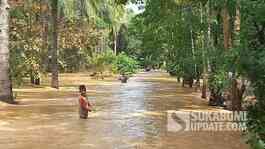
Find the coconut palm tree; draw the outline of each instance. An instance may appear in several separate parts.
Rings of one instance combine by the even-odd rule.
[[[105,2],[102,0],[78,0],[80,1],[72,0],[52,0],[50,1],[51,9],[51,23],[52,28],[51,45],[51,59],[52,65],[51,63],[52,69],[52,75],[51,87],[59,89],[59,83],[58,56],[58,20],[60,16],[59,14],[62,14],[58,11],[62,10],[63,14],[67,16],[68,17],[78,17],[82,18],[82,19],[86,17],[88,18],[92,16],[95,17],[96,12],[99,6]]]
[[[9,43],[9,34],[8,36],[9,21],[8,16],[9,18],[9,9],[8,0],[0,0],[0,100],[5,101],[11,103],[13,103],[12,89],[12,85],[9,72],[9,47],[8,49]]]
[[[108,21],[107,22],[109,25],[110,32],[112,35],[112,45],[114,53],[117,54],[117,39],[118,33],[122,24],[127,21],[126,18],[126,16],[125,5],[117,3],[116,1],[108,0],[107,1],[107,2],[104,8],[105,8],[104,13],[105,11],[107,16],[106,16]]]

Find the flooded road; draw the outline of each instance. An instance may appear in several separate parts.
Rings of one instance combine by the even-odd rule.
[[[217,110],[208,107],[206,102],[200,99],[198,93],[193,93],[194,89],[182,88],[180,84],[177,84],[174,78],[169,77],[166,73],[158,72],[150,72],[148,73],[139,73],[135,77],[131,78],[127,84],[122,84],[117,81],[109,80],[93,82],[87,76],[89,75],[62,76],[61,79],[64,83],[63,87],[58,91],[48,88],[25,88],[17,90],[21,104],[22,105],[0,107],[0,149],[246,149],[248,148],[239,132],[171,132],[167,131],[167,110],[204,110],[208,111]],[[90,101],[95,107],[96,111],[89,114],[88,120],[81,120],[78,118],[77,97],[78,97],[77,86],[82,83],[86,83],[88,90],[88,97]]]

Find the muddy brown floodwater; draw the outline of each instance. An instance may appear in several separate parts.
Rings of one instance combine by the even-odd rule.
[[[176,83],[175,79],[162,72],[149,72],[147,73],[139,73],[135,77],[131,78],[127,84],[122,84],[118,81],[110,80],[93,82],[86,74],[65,75],[61,76],[64,86],[58,91],[48,88],[43,87],[39,88],[26,87],[22,89],[16,89],[21,105],[11,106],[4,106],[0,107],[0,149],[247,149],[248,147],[244,142],[243,136],[238,132],[177,132],[175,133],[167,131],[167,110],[199,110],[214,111],[219,109],[208,108],[206,101],[199,98],[199,93],[194,93],[192,89],[186,88],[182,88],[181,85]],[[89,98],[97,110],[89,114],[88,120],[79,120],[78,115],[76,86],[81,83],[87,84]]]

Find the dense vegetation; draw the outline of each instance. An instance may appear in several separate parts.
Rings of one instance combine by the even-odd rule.
[[[10,13],[9,27],[10,43],[10,52],[11,74],[13,79],[13,85],[22,85],[24,77],[30,77],[33,84],[41,84],[41,74],[51,73],[52,82],[51,86],[55,88],[59,88],[58,73],[61,72],[98,71],[108,71],[107,65],[117,62],[116,56],[126,48],[126,41],[123,40],[124,28],[126,28],[127,17],[131,14],[126,10],[124,5],[119,5],[111,1],[96,0],[92,1],[80,0],[82,1],[63,1],[59,0],[53,1],[46,0],[38,1],[27,0],[27,1],[20,1],[12,3]],[[109,71],[119,72],[121,68],[118,69],[114,68]],[[117,59],[122,58],[119,55]]]
[[[229,109],[236,111],[242,110],[242,103],[247,92],[253,91],[250,95],[255,97],[255,103],[248,106],[248,126],[249,142],[253,148],[264,149],[265,135],[265,30],[265,0],[159,0],[146,0],[144,12],[134,16],[132,12],[124,8],[128,0],[82,0],[78,1],[70,0],[44,0],[38,1],[30,0],[11,2],[11,9],[8,9],[7,0],[0,0],[0,52],[1,56],[0,65],[0,98],[8,102],[13,102],[12,93],[12,86],[23,84],[23,78],[29,77],[32,83],[37,85],[41,83],[41,74],[51,74],[51,87],[59,89],[59,72],[75,72],[92,70],[101,73],[107,71],[130,75],[135,72],[139,66],[146,68],[163,68],[180,80],[191,82],[196,81],[196,85],[202,88],[202,98],[207,98],[209,92],[209,98],[216,100],[223,98],[232,102]],[[132,0],[133,3],[142,3],[143,1]]]
[[[264,75],[265,63],[264,59],[265,45],[265,22],[264,17],[265,11],[265,3],[261,0],[250,1],[246,0],[199,0],[201,1],[185,0],[180,1],[172,0],[163,1],[151,0],[147,0],[146,3],[145,11],[133,18],[129,27],[129,36],[134,45],[127,48],[135,55],[144,60],[143,64],[156,68],[165,65],[165,69],[172,75],[185,80],[197,80],[197,85],[202,78],[202,97],[207,98],[207,89],[210,93],[210,99],[215,100],[222,98],[232,102],[230,106],[231,110],[242,110],[242,106],[245,96],[255,96],[256,103],[248,107],[249,113],[248,130],[251,137],[250,142],[254,148],[264,148],[265,132],[265,102],[264,93],[265,89],[264,85],[265,81]]]

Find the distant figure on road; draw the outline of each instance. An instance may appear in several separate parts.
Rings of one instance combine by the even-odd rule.
[[[121,74],[118,79],[119,80],[123,83],[127,83],[127,81],[129,78],[127,75],[123,74]]]
[[[87,113],[92,111],[92,107],[88,100],[87,99],[86,90],[86,86],[84,85],[80,85],[79,88],[80,95],[79,100],[79,115],[81,119],[87,119],[88,115],[89,114]]]

